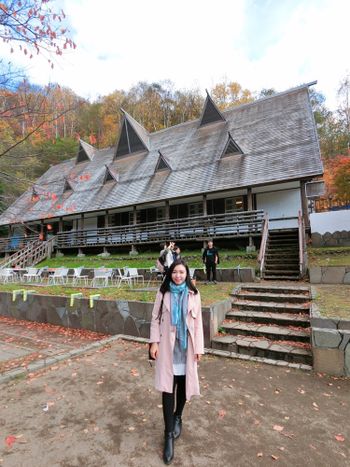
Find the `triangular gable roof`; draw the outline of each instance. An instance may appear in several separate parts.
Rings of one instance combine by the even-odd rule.
[[[82,140],[79,140],[79,148],[76,160],[76,163],[78,163],[92,160],[95,149],[95,148]]]
[[[157,172],[163,170],[172,170],[170,165],[169,163],[162,153],[158,149],[159,157],[156,165],[155,172]]]
[[[106,165],[105,166],[105,174],[103,184],[104,184],[111,181],[118,181],[118,175],[110,168]]]
[[[210,96],[207,90],[206,89],[207,95],[206,100],[204,106],[201,118],[199,127],[216,122],[223,122],[227,121],[225,119],[219,110]]]
[[[228,134],[228,139],[225,146],[224,150],[222,153],[221,157],[224,157],[236,154],[243,154],[243,152],[241,148],[239,146],[234,140],[231,135],[229,131]]]
[[[149,136],[147,131],[135,120],[126,112],[122,108],[123,117],[119,139],[117,144],[116,155],[117,158],[123,156],[141,151],[149,151]]]
[[[70,182],[66,179],[65,182],[64,186],[63,193],[70,191],[74,191],[72,186]]]

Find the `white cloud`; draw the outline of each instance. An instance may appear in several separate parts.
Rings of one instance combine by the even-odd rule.
[[[203,91],[225,77],[239,82],[245,87],[257,91],[264,87],[283,90],[308,81],[319,80],[317,88],[326,94],[328,106],[335,107],[335,93],[339,82],[350,69],[349,56],[347,52],[348,36],[347,22],[350,11],[350,3],[346,0],[302,0],[290,2],[283,8],[276,8],[273,15],[263,18],[261,4],[246,0],[220,0],[215,3],[211,0],[180,0],[176,2],[131,0],[124,2],[108,0],[98,3],[94,0],[65,0],[64,9],[72,24],[77,50],[66,54],[56,62],[54,70],[49,69],[44,59],[35,58],[29,71],[32,80],[41,84],[53,81],[69,87],[80,95],[90,98],[109,93],[116,89],[126,89],[141,80],[154,81],[169,79],[178,87],[199,87]],[[274,1],[269,1],[266,16],[274,5]],[[29,64],[25,59],[16,55],[16,59],[22,63]],[[4,45],[0,45],[3,56],[8,56]]]

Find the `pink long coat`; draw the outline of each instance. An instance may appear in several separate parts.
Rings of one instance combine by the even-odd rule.
[[[158,291],[152,313],[152,318],[150,336],[150,342],[155,342],[159,344],[159,350],[156,362],[155,379],[155,387],[158,391],[173,393],[173,354],[175,343],[176,331],[176,327],[171,325],[170,301],[170,292],[166,292],[164,296],[162,317],[161,322],[157,319],[162,298],[162,294]],[[193,395],[200,395],[199,384],[197,369],[197,363],[195,360],[195,354],[204,354],[202,315],[200,294],[189,291],[188,302],[188,311],[186,320],[189,333],[188,338],[186,369],[186,399],[190,400]]]

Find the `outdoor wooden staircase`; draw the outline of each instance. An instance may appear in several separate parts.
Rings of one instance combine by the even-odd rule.
[[[266,247],[264,268],[262,272],[262,278],[268,280],[299,280],[300,276],[299,251],[299,238],[298,229],[284,229],[282,230],[270,230],[269,233]]]
[[[312,355],[310,341],[310,291],[308,287],[290,286],[280,286],[242,285],[232,293],[232,310],[226,314],[226,318],[220,328],[220,334],[211,341],[212,348],[258,357],[262,357],[273,360],[302,364],[312,366]]]
[[[24,268],[34,266],[48,257],[51,257],[52,252],[56,237],[53,237],[46,241],[36,240],[30,243],[24,248],[11,255],[0,262],[0,268],[10,268],[15,266],[19,268]]]

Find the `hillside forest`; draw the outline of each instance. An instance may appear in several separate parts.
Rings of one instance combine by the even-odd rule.
[[[52,165],[77,156],[79,138],[98,148],[103,148],[115,145],[118,137],[122,115],[120,109],[124,109],[151,133],[199,117],[203,108],[205,92],[201,89],[177,89],[171,80],[156,82],[139,82],[128,90],[118,89],[91,102],[57,83],[43,87],[29,81],[22,70],[17,70],[11,63],[0,60],[0,213],[27,189]],[[24,54],[29,61],[36,54],[48,54],[48,65],[54,69],[54,56],[58,57],[68,50],[76,47],[64,25],[65,15],[63,11],[53,11],[51,4],[56,2],[34,0],[12,0],[6,3],[0,3],[0,39],[11,48],[11,53]],[[324,198],[345,205],[350,204],[350,75],[340,78],[337,95],[338,107],[334,110],[328,110],[323,92],[310,87],[310,99],[315,118],[325,170],[326,193]],[[243,104],[272,95],[278,91],[274,89],[250,90],[232,79],[217,83],[208,91],[220,109]]]

